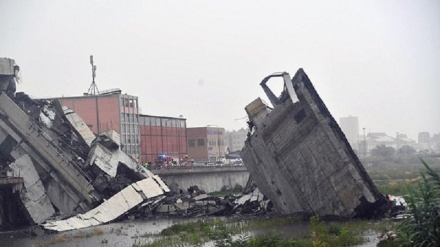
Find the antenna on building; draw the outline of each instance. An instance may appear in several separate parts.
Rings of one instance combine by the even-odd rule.
[[[92,82],[89,88],[87,93],[84,95],[95,95],[99,94],[99,91],[95,82],[96,73],[96,69],[97,69],[96,65],[94,65],[93,59],[93,55],[91,55],[90,58],[90,62],[92,66]]]

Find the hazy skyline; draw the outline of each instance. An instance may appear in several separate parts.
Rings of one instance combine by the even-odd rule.
[[[26,1],[4,0],[0,2],[0,19],[2,34],[0,45],[0,57],[12,57],[21,68],[22,80],[17,91],[23,91],[35,98],[83,95],[88,89],[92,80],[89,56],[93,54],[97,70],[96,82],[99,90],[119,88],[125,93],[138,96],[143,114],[177,117],[182,114],[186,119],[189,127],[216,125],[231,130],[246,127],[244,107],[257,97],[266,98],[259,84],[264,77],[274,72],[287,71],[293,76],[298,68],[304,68],[324,102],[336,120],[350,115],[359,117],[359,127],[374,132],[384,132],[393,137],[396,132],[405,133],[416,141],[418,132],[427,131],[432,134],[440,132],[440,1],[307,1],[84,1]]]

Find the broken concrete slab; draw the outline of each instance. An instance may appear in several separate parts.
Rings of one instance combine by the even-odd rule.
[[[65,220],[50,222],[41,225],[46,229],[56,231],[64,231],[83,228],[97,225],[109,222],[115,219],[141,203],[146,199],[153,199],[165,193],[160,184],[155,181],[160,178],[154,179],[150,177],[135,183],[132,185],[128,186],[112,197],[97,207],[84,214],[80,214]]]
[[[382,213],[381,207],[387,204],[384,196],[379,193],[360,162],[348,143],[343,133],[319,96],[304,71],[300,68],[291,81],[288,73],[279,73],[267,77],[262,81],[261,85],[272,103],[273,107],[266,106],[260,99],[256,99],[245,108],[249,118],[249,126],[251,130],[242,152],[242,158],[254,181],[263,194],[271,200],[277,212],[285,214],[304,213],[344,217],[348,218],[357,217],[369,217]],[[277,76],[284,77],[284,89],[280,96],[276,97],[270,90],[266,84],[269,79]]]
[[[92,146],[87,159],[85,163],[89,166],[96,165],[103,171],[110,176],[114,178],[117,174],[118,167],[122,164],[140,176],[140,178],[152,177],[155,175],[136,161],[131,157],[121,150],[117,143],[115,147],[112,143],[116,143],[120,138],[118,132],[110,131],[99,135],[96,141],[92,143]]]
[[[207,194],[201,194],[196,196],[193,198],[195,201],[203,200],[209,197]]]
[[[5,147],[9,147],[1,152],[6,155],[10,155],[17,160],[23,153],[29,154],[36,163],[34,164],[39,171],[45,171],[44,177],[48,175],[58,182],[63,184],[59,186],[71,200],[76,203],[76,208],[80,207],[87,211],[99,199],[95,193],[89,177],[80,167],[70,155],[62,150],[48,132],[41,126],[36,123],[17,105],[4,93],[0,93],[0,129],[5,137],[4,141],[11,142]],[[70,209],[66,209],[69,213],[73,213]]]
[[[117,149],[119,148],[121,144],[120,135],[114,130],[109,130],[105,132],[99,134],[98,138],[100,139],[99,142],[106,147],[111,150]]]
[[[64,115],[76,131],[84,140],[87,144],[90,147],[93,141],[96,137],[80,116],[77,114],[72,110],[67,107],[63,106],[62,108],[64,113]]]
[[[29,155],[25,154],[13,162],[9,167],[13,170],[14,174],[19,174],[23,179],[23,184],[24,188],[20,192],[20,197],[29,215],[34,223],[38,224],[43,222],[55,213],[55,210],[46,194],[45,189],[39,177],[37,172],[34,167]]]

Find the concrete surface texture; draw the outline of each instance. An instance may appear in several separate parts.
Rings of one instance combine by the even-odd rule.
[[[46,229],[57,231],[63,231],[83,228],[103,224],[115,219],[124,213],[125,213],[145,200],[154,198],[161,195],[165,192],[169,192],[169,190],[162,182],[158,182],[159,177],[155,176],[156,177],[150,177],[132,184],[126,187],[118,193],[95,208],[84,214],[77,215],[65,220],[48,222],[42,225]]]
[[[23,178],[24,182],[23,187],[20,191],[20,197],[27,211],[33,222],[38,224],[43,222],[55,213],[55,210],[46,194],[46,191],[30,158],[29,155],[25,154],[19,158],[13,163],[9,166],[14,172],[14,174],[19,174]]]
[[[386,200],[377,190],[357,157],[351,148],[338,125],[318,95],[308,77],[300,68],[291,81],[285,79],[285,89],[278,98],[273,98],[268,94],[273,104],[273,109],[267,106],[258,98],[246,107],[252,130],[242,151],[242,157],[251,175],[261,192],[269,198],[278,212],[286,214],[300,213],[318,214],[322,216],[336,216],[348,218],[357,217],[370,217],[381,212],[381,207],[386,204]],[[286,89],[294,87],[295,95]],[[267,94],[267,88],[262,85]]]

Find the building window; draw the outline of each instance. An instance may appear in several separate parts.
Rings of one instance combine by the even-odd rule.
[[[189,139],[188,142],[188,146],[190,147],[194,147],[195,145],[195,139]]]
[[[198,146],[204,146],[204,139],[198,139]]]

